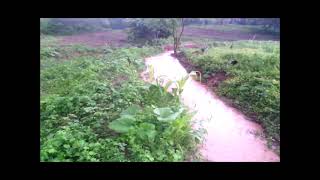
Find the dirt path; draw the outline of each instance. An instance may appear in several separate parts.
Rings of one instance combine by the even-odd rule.
[[[261,133],[262,129],[261,126],[251,121],[240,112],[237,110],[227,105],[212,92],[209,91],[207,87],[189,78],[185,85],[182,95],[183,102],[191,111],[198,111],[193,118],[195,125],[193,128],[197,128],[202,124],[207,131],[204,142],[200,150],[201,154],[209,161],[216,162],[267,162],[280,161],[280,158],[273,152],[267,148],[266,141],[255,135],[255,133]],[[172,51],[167,51],[165,53],[152,57],[146,59],[146,64],[154,67],[154,77],[165,76],[171,80],[177,80],[187,75],[187,72],[179,62],[179,61],[171,56]]]

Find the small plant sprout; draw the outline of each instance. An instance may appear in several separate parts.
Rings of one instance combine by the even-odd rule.
[[[162,75],[156,78],[156,80],[157,85],[159,85],[159,86],[163,84],[167,78],[169,82],[170,81],[168,77],[164,75]]]
[[[151,83],[154,79],[154,67],[150,65],[148,65],[148,68],[149,72],[148,70],[149,74],[149,80]]]

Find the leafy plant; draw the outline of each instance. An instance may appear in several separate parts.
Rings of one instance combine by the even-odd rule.
[[[128,37],[130,41],[133,41],[137,43],[139,41],[145,42],[149,42],[155,39],[160,38],[165,38],[169,37],[172,33],[171,29],[171,25],[169,21],[165,19],[161,18],[136,18],[131,21],[131,23]]]
[[[47,138],[41,147],[41,161],[66,162],[82,162],[115,161],[127,161],[123,151],[117,147],[118,142],[108,139],[104,140],[100,139],[97,139],[97,135],[93,133],[91,129],[88,127],[83,126],[77,123],[71,123]]]
[[[105,54],[104,49],[90,48],[80,45],[63,47],[53,42],[47,43],[43,35],[41,49],[40,93],[41,97],[40,102],[40,155],[41,161],[73,162],[134,161],[184,161],[190,153],[195,151],[196,138],[184,126],[190,126],[188,119],[190,119],[182,109],[178,97],[168,93],[166,88],[153,84],[145,84],[139,77],[139,71],[144,67],[143,58],[160,51],[159,47],[148,47],[138,48],[134,47],[113,49]],[[166,130],[172,126],[174,122],[184,117],[183,126],[176,126],[176,137],[185,139],[185,141],[177,140],[174,147],[167,142],[175,141],[165,134]],[[170,113],[167,117],[165,113],[155,114],[154,110],[158,108],[166,108],[170,107]],[[52,56],[43,52],[54,50],[60,55]],[[91,53],[98,56],[86,56]],[[82,56],[73,56],[78,53]],[[60,61],[67,58],[69,61]]]
[[[137,130],[135,130],[138,136],[141,140],[144,140],[149,142],[153,142],[155,137],[157,133],[156,128],[155,130],[155,125],[150,123],[141,123],[138,128],[135,129]]]
[[[131,116],[126,115],[122,116],[120,118],[115,120],[109,124],[109,128],[119,133],[125,133],[129,131],[131,127],[132,128],[133,127],[135,119]]]
[[[178,86],[178,90],[176,95],[180,95],[182,92],[184,88],[184,86],[187,81],[189,77],[190,76],[186,76],[177,81]]]
[[[177,112],[174,112],[171,108],[167,107],[163,107],[165,108],[158,108],[154,109],[154,113],[157,115],[157,119],[160,121],[166,122],[167,121],[172,121],[178,118],[181,113],[182,113],[183,109],[184,108],[180,108]]]

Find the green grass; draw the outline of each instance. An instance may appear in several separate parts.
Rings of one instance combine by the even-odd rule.
[[[239,107],[242,111],[251,116],[255,113],[257,121],[261,123],[264,127],[269,140],[276,142],[280,142],[280,51],[279,42],[265,41],[238,41],[233,43],[232,49],[230,48],[231,42],[210,45],[208,51],[201,55],[196,55],[192,54],[192,50],[184,50],[190,60],[197,66],[203,70],[203,77],[207,78],[213,73],[222,71],[226,72],[229,77],[229,79],[225,81],[218,87],[217,91],[219,95],[227,97],[232,100],[235,105]],[[239,61],[236,65],[233,65],[229,62],[233,60]]]
[[[45,35],[41,35],[40,38],[40,44],[42,48],[45,47],[51,46],[55,46],[55,45],[58,41],[60,39],[54,36]]]
[[[53,58],[57,60],[63,60],[75,58],[75,57],[86,56],[92,57],[93,56],[97,56],[97,57],[101,55],[105,52],[110,50],[110,48],[108,47],[104,47],[94,48],[84,45],[77,44],[69,45],[63,45],[59,44],[60,37],[49,36],[45,36],[45,35],[41,37],[40,42],[41,47],[40,50],[40,58],[43,59],[49,58]]]
[[[157,161],[184,161],[196,153],[196,144],[200,142],[197,134],[190,127],[190,117],[180,103],[178,97],[168,93],[160,86],[147,84],[140,79],[139,74],[144,67],[143,58],[160,52],[160,48],[147,46],[140,48],[135,47],[112,49],[97,49],[79,45],[63,47],[57,44],[53,43],[55,38],[43,38],[40,51],[41,56],[40,89],[41,99],[40,106],[41,110],[40,118],[41,122],[40,141],[40,155],[41,161],[50,162],[105,162],[114,161],[118,162]],[[100,56],[84,55],[89,52],[92,52]],[[76,52],[81,53],[81,56],[72,56]],[[68,59],[63,59],[66,54],[71,54]]]

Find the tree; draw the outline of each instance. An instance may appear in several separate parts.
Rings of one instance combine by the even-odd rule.
[[[161,38],[165,38],[169,37],[172,33],[171,29],[171,25],[168,20],[169,19],[157,18],[135,18],[137,19],[132,19],[131,22],[129,34],[129,39],[134,41],[137,40],[143,40],[150,41],[154,39]]]
[[[108,19],[110,24],[110,25],[112,29],[122,29],[126,28],[128,24],[126,22],[124,18],[110,18]]]
[[[186,19],[182,18],[178,19],[174,18],[171,19],[172,27],[172,31],[174,42],[174,55],[177,55],[177,51],[179,48],[181,37],[184,30],[184,24],[185,26],[184,21]],[[182,29],[180,31],[180,33],[178,29]],[[182,26],[181,27],[181,28],[178,27]]]
[[[280,19],[278,18],[264,18],[263,23],[264,21],[264,25],[263,26],[266,31],[273,30],[271,31],[275,31],[279,30],[280,26]]]
[[[138,40],[143,40],[150,41],[154,39],[161,38],[166,38],[172,35],[174,40],[174,54],[176,55],[179,48],[181,37],[184,30],[185,23],[186,19],[184,18],[168,18],[170,19],[164,18],[138,18],[131,21],[131,27],[129,33],[129,40],[137,41]],[[198,19],[194,19],[195,21]]]
[[[40,18],[40,35],[43,34],[47,34],[49,29],[49,24],[50,18]]]

